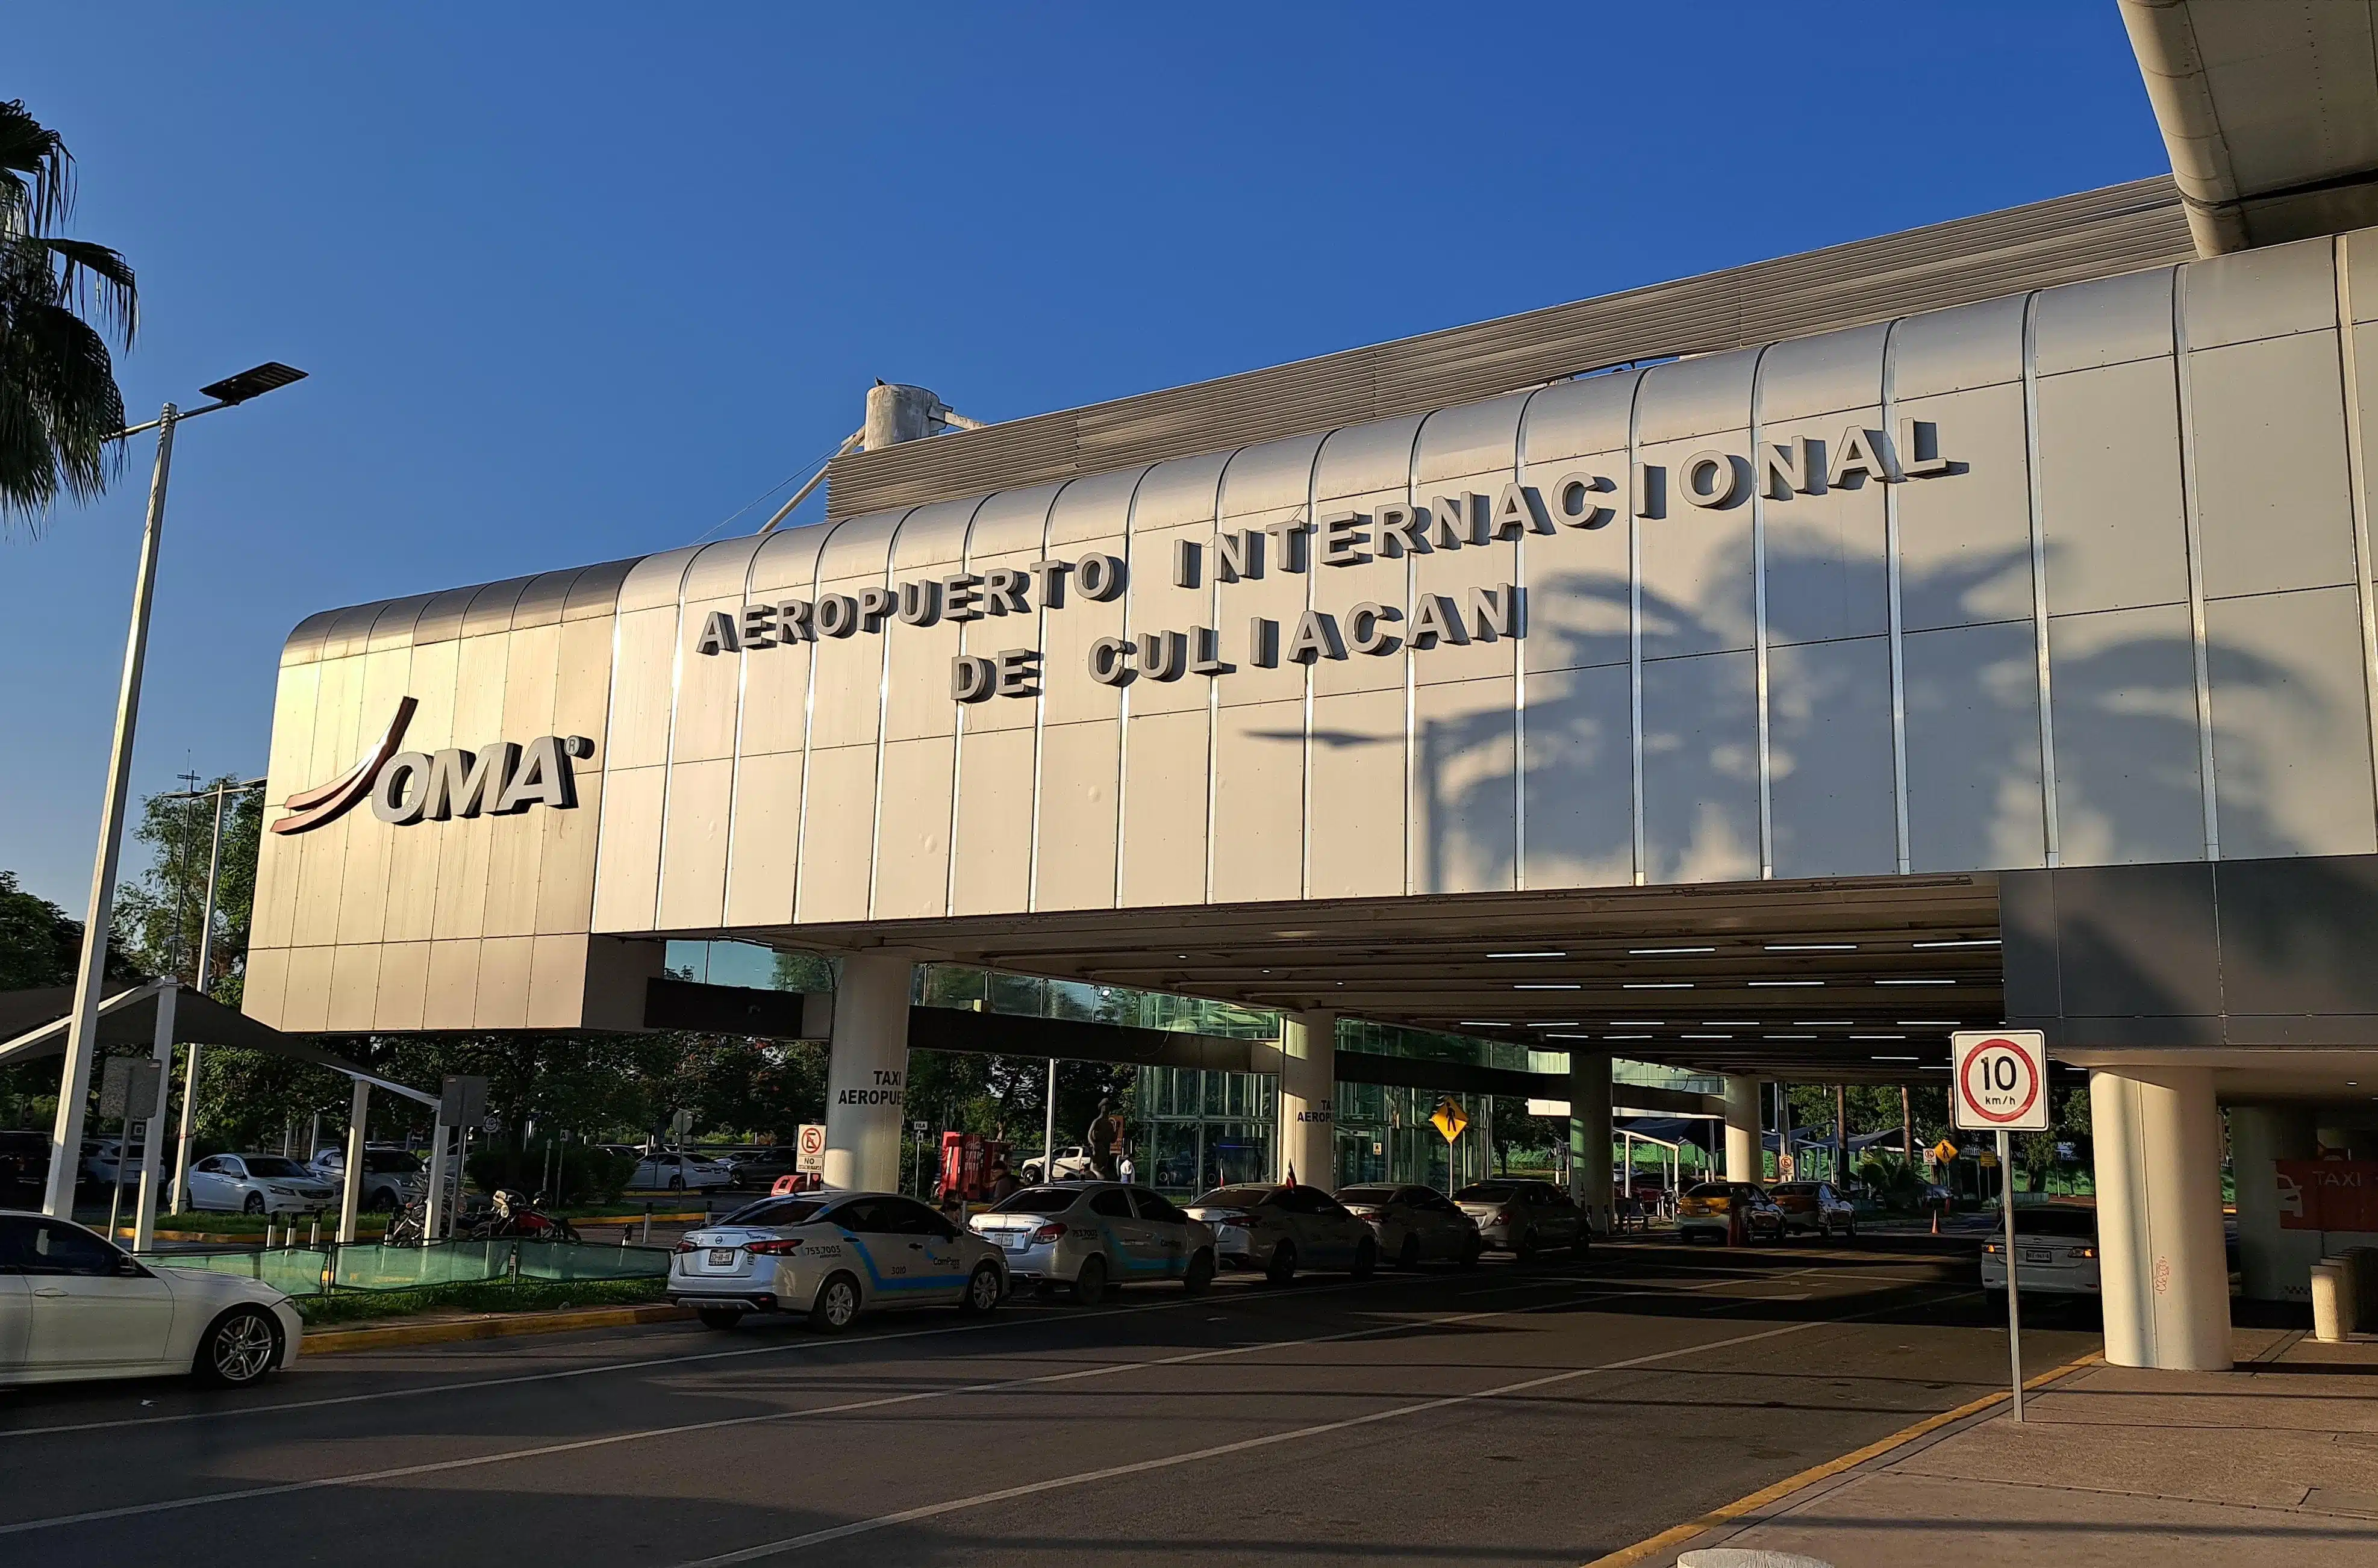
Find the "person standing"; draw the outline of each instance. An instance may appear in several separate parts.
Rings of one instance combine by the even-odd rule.
[[[1100,1179],[1116,1180],[1116,1162],[1123,1146],[1124,1122],[1111,1100],[1101,1100],[1097,1117],[1089,1126],[1086,1138],[1088,1156],[1095,1174]]]
[[[1135,1165],[1127,1149],[1118,1157],[1117,1166],[1120,1180],[1127,1185],[1135,1182]]]

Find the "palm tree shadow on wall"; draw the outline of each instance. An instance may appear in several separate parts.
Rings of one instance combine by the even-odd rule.
[[[2028,599],[2029,550],[1972,553],[1940,569],[1902,571],[1903,604],[1957,605],[1970,625],[1916,628],[1904,635],[1912,869],[2009,869],[2043,864],[2044,832],[2032,622],[1976,613],[2017,579]],[[1888,636],[1838,637],[1843,606],[1867,602],[1882,626],[1883,567],[1770,535],[1768,580],[1838,578],[1839,593],[1771,597],[1769,608],[1771,768],[1777,877],[1889,873],[1895,869]],[[1747,537],[1707,571],[1706,604],[1644,590],[1646,879],[1654,883],[1758,878],[1758,721]],[[2059,816],[2065,865],[2194,860],[2204,854],[2194,653],[2188,635],[2154,636],[2132,616],[2119,631],[2068,636],[2060,620],[2051,630]],[[1528,887],[1627,885],[1633,868],[1627,579],[1605,571],[1556,575],[1530,589],[1520,652],[1530,666],[1525,744]],[[1416,884],[1423,891],[1489,891],[1515,886],[1519,751],[1507,709],[1420,721],[1414,731]],[[2292,733],[2360,734],[2360,712],[2331,712],[2318,693],[2258,651],[2215,641],[2207,650],[2223,700],[2280,704]],[[2270,808],[2276,759],[2248,749],[2219,760],[2222,832],[2261,844],[2287,844],[2289,832]],[[1653,647],[1714,650],[1651,663]],[[1316,744],[1360,744],[1373,737],[1315,735]]]

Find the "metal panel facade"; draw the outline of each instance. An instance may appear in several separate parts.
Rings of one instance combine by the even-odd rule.
[[[314,617],[291,635],[281,676],[270,785],[280,800],[351,769],[411,696],[410,750],[586,736],[576,806],[395,826],[361,808],[308,832],[270,835],[260,868],[249,1011],[291,1028],[486,1027],[635,1021],[585,1013],[589,941],[684,931],[799,940],[804,928],[1082,909],[2333,854],[2378,850],[2371,708],[2378,625],[2369,538],[2367,341],[2336,326],[2377,316],[2373,233],[2060,287],[1227,450]]]

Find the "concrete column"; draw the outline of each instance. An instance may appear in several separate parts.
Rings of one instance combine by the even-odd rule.
[[[2316,1157],[2314,1120],[2312,1111],[2299,1107],[2232,1106],[2229,1118],[2243,1292],[2248,1299],[2268,1300],[2304,1300],[2309,1289],[2309,1265],[2321,1255],[2321,1235],[2316,1231],[2281,1229],[2276,1167],[2278,1160],[2309,1160]]]
[[[886,1191],[898,1190],[907,1053],[907,1033],[913,967],[905,955],[867,954],[844,959],[835,995],[831,1033],[823,1181],[827,1188]]]
[[[1279,1138],[1283,1176],[1292,1171],[1298,1183],[1331,1191],[1335,1185],[1334,1115],[1336,1014],[1328,1011],[1283,1012]]]
[[[1610,1234],[1613,1215],[1611,1056],[1573,1050],[1569,1057],[1569,1133],[1571,1197],[1586,1211],[1596,1235]]]
[[[342,1244],[353,1244],[356,1239],[361,1189],[363,1181],[370,1084],[360,1077],[354,1083],[351,1104],[350,1125],[346,1138],[339,1227],[336,1239]]]
[[[1724,1079],[1723,1106],[1725,1127],[1724,1150],[1724,1179],[1730,1181],[1756,1182],[1760,1179],[1759,1141],[1761,1125],[1760,1093],[1757,1079],[1731,1074]]]
[[[2220,1182],[2222,1136],[2210,1069],[2156,1067],[2120,1073],[2093,1069],[2090,1079],[2106,1358],[2113,1365],[2193,1371],[2226,1370],[2231,1366],[2229,1312]]]
[[[154,1246],[154,1230],[160,1190],[162,1140],[170,1093],[178,984],[169,979],[161,987],[157,1000],[157,1016],[151,1050],[158,1068],[158,1086],[153,1104],[146,1117],[134,1227],[134,1251],[146,1251]],[[126,1151],[119,1147],[119,1162]]]

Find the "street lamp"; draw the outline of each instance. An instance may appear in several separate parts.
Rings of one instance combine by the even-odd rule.
[[[184,413],[168,401],[158,419],[119,431],[112,439],[122,439],[154,428],[159,434],[117,710],[100,838],[78,970],[45,1191],[44,1213],[54,1217],[71,1219],[92,1059],[96,1054],[97,1014],[114,895],[159,546],[175,427],[180,422],[246,402],[261,394],[303,378],[307,373],[273,361],[202,388],[201,394],[215,401]]]

